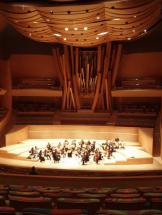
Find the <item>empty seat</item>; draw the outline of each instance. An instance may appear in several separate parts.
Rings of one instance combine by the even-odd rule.
[[[9,195],[19,196],[26,197],[39,197],[40,195],[40,193],[35,191],[11,191],[10,190]]]
[[[5,198],[4,196],[0,196],[0,206],[5,206],[6,205]]]
[[[22,212],[23,214],[24,215],[51,215],[51,209],[43,208],[24,208]]]
[[[15,208],[9,207],[0,207],[0,214],[5,215],[15,215],[16,213],[16,212]]]
[[[16,210],[20,211],[24,209],[25,208],[29,207],[33,208],[37,207],[42,208],[51,208],[52,206],[52,200],[50,198],[38,197],[33,198],[29,197],[21,197],[13,196],[9,196],[10,206],[15,208]]]
[[[130,193],[128,194],[134,193],[138,193],[138,190],[134,188],[126,188],[122,189],[118,189],[114,192],[119,193],[128,193],[126,194]]]
[[[98,211],[97,211],[96,215],[128,215],[128,213],[124,211],[118,210],[110,210],[102,209]]]
[[[138,215],[162,215],[162,211],[161,210],[153,209],[145,209],[147,210],[143,210],[139,211]]]
[[[116,198],[135,198],[140,197],[141,194],[139,193],[114,193],[110,194],[111,197]]]
[[[58,198],[57,201],[57,206],[58,208],[71,209],[86,209],[88,212],[88,214],[93,214],[99,209],[100,205],[100,200],[98,199],[92,199],[88,198],[90,199],[78,198]]]
[[[127,210],[136,210],[143,209],[147,208],[147,204],[145,203],[147,203],[146,199],[142,197],[137,197],[139,198],[109,198],[105,199],[105,207],[110,209]]]

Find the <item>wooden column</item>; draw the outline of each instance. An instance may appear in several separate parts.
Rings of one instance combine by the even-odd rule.
[[[161,104],[160,117],[160,156],[162,160],[162,96],[161,99]]]
[[[57,69],[58,68],[57,72],[58,70],[58,77],[61,85],[63,88],[63,81],[62,70],[60,61],[59,56],[59,50],[55,48],[53,48],[52,51],[54,62],[56,65]]]
[[[112,87],[114,88],[115,87],[116,79],[119,68],[120,62],[122,51],[122,46],[123,45],[119,44],[117,50],[115,63],[114,61],[114,67],[112,69]]]
[[[99,95],[100,88],[101,82],[101,59],[102,61],[101,56],[102,52],[101,54],[102,49],[101,51],[101,46],[98,46],[97,57],[97,78],[96,89],[94,97],[92,106],[92,110],[95,111]]]

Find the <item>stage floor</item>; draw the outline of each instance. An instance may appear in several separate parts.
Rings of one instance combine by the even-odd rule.
[[[81,158],[74,156],[71,158],[66,157],[61,159],[59,163],[56,163],[52,160],[45,160],[45,162],[40,162],[38,158],[36,159],[27,159],[30,150],[32,146],[37,146],[39,150],[44,149],[49,141],[51,145],[56,145],[60,142],[64,142],[64,139],[28,139],[18,144],[14,145],[7,146],[0,149],[0,164],[5,164],[13,166],[30,167],[34,166],[40,168],[56,169],[77,170],[84,170],[91,171],[89,170],[102,171],[125,171],[148,170],[162,170],[162,162],[160,158],[154,158],[149,154],[141,147],[136,143],[129,142],[125,143],[125,147],[123,150],[122,148],[113,153],[113,156],[109,159],[105,157],[97,165],[91,157],[89,162],[82,166]],[[104,140],[98,140],[96,144],[101,144]],[[71,141],[70,139],[67,140]]]

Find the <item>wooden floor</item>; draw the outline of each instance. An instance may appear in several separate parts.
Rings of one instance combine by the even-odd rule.
[[[71,159],[66,157],[61,159],[60,163],[55,163],[51,160],[46,160],[45,162],[41,162],[37,159],[33,160],[27,159],[30,150],[32,146],[36,146],[40,149],[44,149],[49,141],[53,145],[57,144],[64,141],[64,139],[29,139],[17,144],[1,148],[0,151],[0,164],[4,164],[16,166],[27,167],[35,166],[39,168],[57,169],[76,170],[84,170],[107,171],[117,171],[122,170],[126,171],[139,170],[147,170],[162,169],[162,164],[160,164],[161,161],[157,159],[156,160],[141,147],[140,147],[138,143],[134,142],[125,142],[125,149],[118,149],[113,155],[110,159],[105,158],[101,161],[100,161],[98,165],[90,157],[90,161],[86,165],[82,165],[81,159],[77,157],[73,156]],[[98,140],[96,144],[101,144],[102,140]]]

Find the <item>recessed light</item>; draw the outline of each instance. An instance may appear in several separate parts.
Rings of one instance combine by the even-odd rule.
[[[77,31],[79,29],[76,27],[74,27],[74,30]]]
[[[61,37],[62,35],[58,33],[54,33],[54,36]]]
[[[147,31],[147,29],[144,29],[145,34]]]
[[[88,27],[84,27],[84,30],[88,30]]]
[[[130,36],[128,39],[127,37],[127,40],[131,40]]]
[[[97,41],[99,38],[100,37],[96,37]]]
[[[96,35],[101,36],[108,34],[110,32],[102,32]]]
[[[138,16],[135,15],[132,17],[136,18]]]
[[[134,29],[132,30],[133,34],[136,30]]]
[[[35,21],[32,23],[36,24],[39,22]]]
[[[68,27],[64,27],[66,28],[63,30],[68,31],[69,30]]]
[[[64,41],[68,40],[66,39],[68,38],[64,38]]]
[[[100,18],[100,16],[97,16],[96,19],[99,20]]]

